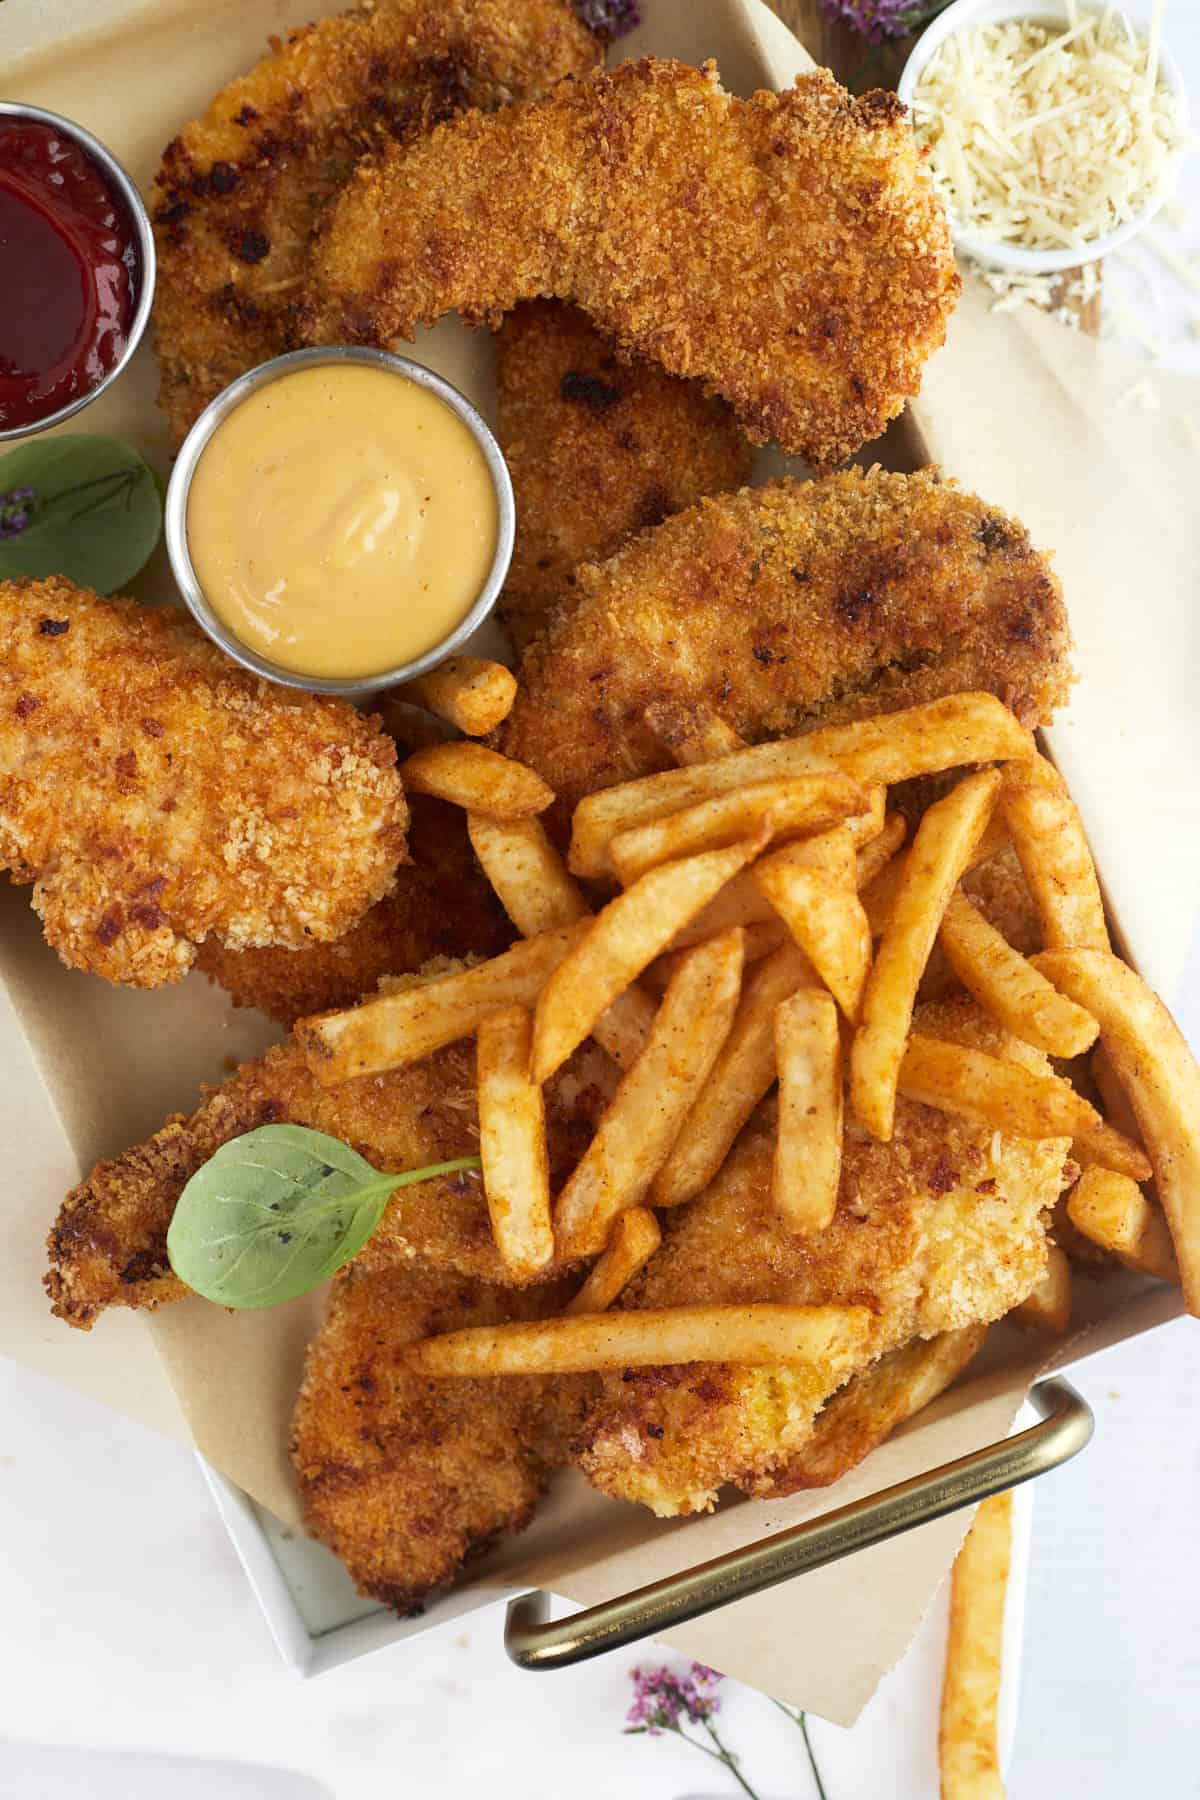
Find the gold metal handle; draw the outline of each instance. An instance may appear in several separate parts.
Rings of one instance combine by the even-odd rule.
[[[1095,1424],[1088,1404],[1064,1379],[1052,1377],[1033,1387],[1029,1399],[1042,1416],[1041,1422],[1017,1434],[747,1547],[551,1623],[547,1620],[548,1596],[537,1590],[513,1599],[507,1610],[504,1645],[510,1658],[527,1671],[563,1668],[651,1636],[893,1537],[1050,1471],[1072,1458],[1088,1444]]]

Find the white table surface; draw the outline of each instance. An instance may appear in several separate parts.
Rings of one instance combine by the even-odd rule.
[[[37,1376],[0,1361],[0,1800],[152,1800],[374,1800],[377,1796],[600,1800],[736,1793],[725,1773],[673,1741],[622,1737],[633,1653],[552,1677],[523,1676],[504,1660],[496,1612],[480,1614],[301,1686],[282,1667],[190,1454]],[[1077,1381],[1097,1413],[1097,1438],[1081,1459],[1037,1485],[1019,1723],[1008,1791],[1018,1800],[1116,1800],[1200,1798],[1200,1651],[1196,1622],[1200,1614],[1200,1327],[1186,1320],[1087,1364]],[[761,1796],[809,1795],[794,1729],[758,1694],[733,1688],[726,1696],[722,1724]],[[1200,301],[1138,252],[1154,286],[1154,316],[1175,364],[1200,368]],[[932,1754],[898,1765],[890,1794],[830,1791],[829,1800],[935,1800]],[[1168,8],[1167,37],[1200,98],[1200,8],[1178,2]],[[1200,264],[1200,158],[1193,157],[1182,187],[1187,222],[1162,227],[1165,238]],[[1200,1043],[1200,942],[1177,1006],[1194,1043]],[[217,1758],[201,1788],[190,1768],[149,1755]],[[105,1751],[148,1752],[139,1768]],[[63,1751],[94,1752],[68,1771]],[[815,1745],[830,1744],[834,1728],[814,1726]]]

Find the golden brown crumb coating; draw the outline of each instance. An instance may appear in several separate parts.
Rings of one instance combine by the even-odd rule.
[[[177,443],[209,401],[236,376],[289,348],[315,222],[364,155],[389,143],[407,142],[468,107],[490,107],[544,92],[563,76],[583,73],[599,64],[603,48],[578,21],[565,0],[379,0],[291,32],[254,69],[230,83],[167,147],[152,200],[158,256],[155,315],[162,372],[161,399]]]
[[[67,963],[119,983],[148,988],[180,980],[208,936],[235,948],[334,940],[389,890],[405,848],[407,813],[392,740],[348,703],[278,687],[236,668],[181,611],[101,598],[60,577],[41,581],[0,583],[0,867],[29,884],[49,942]]]
[[[707,495],[741,487],[750,474],[751,450],[727,405],[645,361],[620,362],[613,346],[574,306],[530,301],[507,315],[497,334],[497,433],[513,482],[517,520],[516,541],[499,611],[518,650],[537,631],[547,610],[571,590],[575,566],[607,558],[634,531],[651,526]]]
[[[654,360],[729,401],[748,435],[828,466],[876,436],[918,388],[923,363],[941,342],[959,287],[947,225],[900,102],[879,90],[855,100],[824,71],[803,76],[786,92],[735,99],[721,89],[715,69],[645,58],[558,88],[551,96],[488,115],[468,113],[414,144],[364,163],[322,220],[301,327],[309,342],[388,342],[452,311],[493,323],[521,299],[572,299],[627,352]]]
[[[575,599],[559,608],[521,662],[518,698],[497,739],[501,749],[544,773],[559,793],[559,819],[586,793],[667,766],[669,757],[642,717],[651,700],[703,702],[750,742],[876,714],[963,690],[986,689],[998,694],[1028,726],[1046,722],[1069,691],[1071,639],[1058,580],[1021,525],[927,470],[908,476],[876,470],[846,472],[815,482],[784,481],[704,501],[632,540],[608,562],[577,571]]]

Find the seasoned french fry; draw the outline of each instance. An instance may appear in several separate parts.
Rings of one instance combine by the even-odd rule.
[[[885,868],[866,883],[860,879],[859,889],[870,924],[873,938],[880,938],[890,921],[895,896],[908,864],[908,852],[890,858]],[[964,874],[978,867],[1005,848],[1009,842],[1007,830],[1001,817],[993,815],[978,845],[969,858]]]
[[[665,700],[651,703],[644,709],[643,717],[649,729],[679,765],[685,766],[710,761],[746,747],[744,741],[734,729],[703,703]]]
[[[930,807],[921,820],[896,896],[892,916],[881,942],[864,993],[850,1060],[850,1088],[854,1111],[862,1125],[881,1142],[890,1140],[893,1129],[896,1084],[918,987],[947,903],[986,827],[1002,780],[997,771],[983,771],[966,777],[942,800]]]
[[[1065,1252],[1056,1245],[1049,1245],[1046,1267],[1041,1278],[1025,1300],[1014,1308],[1011,1316],[1022,1324],[1051,1336],[1062,1336],[1069,1330],[1072,1305],[1072,1278],[1070,1261]]]
[[[1086,947],[1109,951],[1110,945],[1099,882],[1078,811],[1057,774],[1039,758],[1034,764],[1006,769],[1000,807],[1041,921],[1043,942],[1047,948]]]
[[[493,730],[507,717],[517,694],[517,681],[509,669],[496,661],[463,656],[449,658],[434,670],[398,687],[394,697],[398,700],[424,707],[471,737],[481,737]]]
[[[981,1006],[1015,1034],[1050,1055],[1069,1059],[1086,1052],[1098,1035],[1099,1025],[1087,1012],[1059,994],[958,889],[950,898],[938,937],[954,973]]]
[[[987,1334],[986,1325],[972,1325],[928,1339],[917,1339],[886,1355],[852,1379],[823,1407],[804,1446],[771,1481],[769,1494],[756,1490],[764,1497],[781,1497],[801,1490],[830,1485],[859,1464],[900,1425],[925,1408],[947,1388],[977,1354]]]
[[[744,965],[758,962],[781,946],[790,936],[779,918],[772,918],[740,927],[729,927],[742,931]],[[643,973],[642,986],[661,997],[669,982],[694,945],[687,948],[665,952]]]
[[[1012,1135],[1036,1139],[1069,1137],[1103,1165],[1144,1180],[1151,1170],[1142,1149],[1104,1122],[1094,1108],[1065,1081],[1052,1074],[1037,1074],[1005,1059],[980,1050],[914,1033],[905,1049],[899,1076],[899,1091],[908,1098]]]
[[[554,800],[553,790],[530,768],[474,742],[454,741],[418,750],[401,765],[399,770],[406,791],[428,794],[460,806],[469,811],[510,819],[532,816],[545,810]]]
[[[815,1363],[851,1354],[865,1343],[872,1318],[867,1308],[856,1306],[749,1305],[699,1305],[665,1309],[628,1310],[461,1329],[414,1343],[403,1354],[408,1365],[429,1376],[483,1376],[566,1373],[699,1362],[725,1362],[754,1365]]]
[[[480,1155],[485,1194],[495,1242],[509,1274],[518,1282],[529,1279],[554,1259],[554,1236],[551,1222],[549,1174],[542,1089],[528,1079],[532,1016],[525,1007],[513,1005],[481,1018],[477,1030],[477,1074]]]
[[[1034,740],[1007,707],[989,692],[962,692],[895,712],[847,724],[819,728],[804,739],[814,751],[861,780],[891,785],[919,776],[976,763],[1031,759],[1035,753]]]
[[[618,834],[609,845],[609,862],[621,883],[628,886],[652,867],[701,850],[719,848],[763,833],[767,841],[823,832],[852,813],[865,811],[871,800],[862,785],[836,771],[823,771],[799,777],[756,783],[732,793],[722,794],[666,817]]]
[[[532,1072],[534,1079],[542,1083],[562,1064],[611,1005],[723,885],[760,853],[761,838],[711,851],[653,869],[605,907],[593,921],[575,929],[584,933],[546,981],[535,1014]]]
[[[902,814],[894,813],[886,817],[879,834],[865,842],[858,851],[856,861],[856,887],[860,894],[871,887],[884,869],[892,863],[907,834],[907,822]]]
[[[779,1116],[772,1182],[773,1204],[792,1232],[802,1235],[824,1231],[836,1213],[842,1160],[843,1095],[841,1045],[837,1009],[830,995],[815,989],[802,989],[780,1004],[773,1015],[779,1086]]]
[[[672,952],[686,949],[719,933],[738,926],[744,927],[778,920],[778,915],[747,872],[737,876],[675,937],[670,947]]]
[[[1102,1043],[1133,1106],[1152,1168],[1158,1195],[1170,1227],[1188,1311],[1200,1317],[1200,1071],[1184,1037],[1165,1006],[1128,965],[1115,956],[1101,950],[1075,949],[1045,951],[1033,960],[1058,989],[1090,1011],[1099,1021]]]
[[[871,936],[866,914],[857,895],[855,882],[856,864],[853,840],[849,828],[842,826],[787,846],[757,862],[750,876],[784,921],[792,935],[851,1022],[856,1022],[871,962]]]
[[[1089,1064],[1090,1073],[1101,1101],[1103,1113],[1108,1122],[1136,1142],[1141,1143],[1141,1131],[1130,1099],[1121,1083],[1102,1041],[1095,1045]]]
[[[609,1243],[578,1292],[564,1309],[564,1316],[604,1312],[648,1262],[661,1243],[661,1233],[654,1212],[636,1205],[621,1213],[614,1223]]]
[[[941,1703],[939,1754],[942,1800],[1004,1800],[1005,1789],[1000,1770],[997,1723],[1000,1692],[1005,1605],[1012,1543],[1012,1491],[993,1496],[982,1503],[955,1562],[951,1582],[950,1617]]]
[[[538,818],[500,819],[472,812],[467,815],[468,834],[475,854],[512,922],[525,938],[568,925],[591,915],[587,901],[569,874]]]
[[[1085,1238],[1113,1254],[1126,1268],[1178,1286],[1181,1275],[1166,1218],[1132,1179],[1112,1171],[1094,1167],[1086,1169],[1066,1201],[1070,1221]]]
[[[482,964],[429,980],[418,979],[370,999],[353,1008],[300,1021],[294,1031],[306,1053],[311,1070],[323,1086],[333,1086],[356,1077],[379,1072],[421,1059],[450,1043],[473,1034],[484,1016],[508,1005],[534,1006],[548,978],[589,926],[582,924],[539,935]]]
[[[560,1194],[554,1213],[555,1231],[563,1257],[595,1254],[607,1243],[614,1218],[643,1199],[668,1154],[729,1033],[740,995],[743,953],[741,933],[736,929],[685,954],[659,1008],[644,1052],[624,1078],[587,1149]]]
[[[776,1007],[801,987],[816,984],[815,974],[801,951],[790,941],[757,965],[745,976],[741,1001],[728,1036],[670,1154],[651,1187],[648,1203],[656,1207],[677,1206],[695,1197],[717,1173],[741,1129],[776,1078],[774,1015]]]

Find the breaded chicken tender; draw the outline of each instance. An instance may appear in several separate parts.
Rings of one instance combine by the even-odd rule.
[[[66,963],[119,983],[150,989],[182,978],[203,940],[214,936],[231,949],[337,939],[389,890],[405,849],[406,809],[392,740],[347,703],[275,686],[235,667],[182,612],[97,596],[60,577],[41,581],[0,583],[0,867],[28,884],[47,939]]]
[[[959,286],[944,212],[924,168],[901,102],[880,91],[855,100],[824,71],[805,75],[787,92],[736,100],[722,90],[715,70],[646,58],[560,87],[546,99],[460,119],[362,165],[322,221],[300,328],[309,342],[389,342],[456,309],[469,319],[494,323],[521,299],[573,299],[626,353],[650,359],[729,401],[748,436],[832,465],[878,434],[919,386],[922,365],[942,341]]]
[[[543,1317],[562,1307],[568,1295],[561,1282],[525,1293],[457,1276],[418,1260],[370,1274],[355,1266],[335,1280],[327,1319],[308,1349],[305,1376],[294,1413],[291,1454],[310,1532],[343,1560],[360,1592],[406,1614],[420,1611],[424,1598],[504,1537],[528,1525],[550,1469],[562,1460],[562,1440],[577,1423],[587,1385],[579,1380],[430,1379],[410,1371],[402,1358],[403,1347],[426,1334],[474,1325]]]
[[[497,739],[500,749],[547,775],[557,791],[560,822],[584,794],[668,766],[667,754],[642,717],[650,701],[702,702],[750,742],[887,712],[962,690],[987,689],[997,694],[1028,727],[1047,721],[1069,691],[1071,639],[1058,580],[1021,525],[928,471],[907,475],[851,470],[814,482],[784,481],[704,501],[634,539],[607,562],[576,571],[574,597],[558,609],[521,661],[518,698]]]
[[[828,1230],[806,1236],[791,1235],[771,1203],[774,1121],[760,1112],[709,1189],[676,1215],[666,1215],[663,1246],[618,1306],[653,1307],[684,1303],[867,1304],[875,1317],[866,1350],[820,1366],[748,1368],[707,1364],[644,1369],[606,1377],[581,1433],[580,1466],[599,1490],[645,1504],[663,1516],[709,1509],[727,1482],[753,1494],[768,1493],[807,1440],[821,1405],[860,1368],[917,1337],[931,1337],[1000,1317],[1027,1296],[1045,1266],[1047,1217],[1063,1185],[1070,1140],[1006,1138],[923,1106],[900,1101],[893,1141],[881,1144],[848,1123],[837,1215]],[[990,1050],[1032,1069],[1045,1071],[1047,1061],[963,1001],[920,1010],[917,1029]]]
[[[350,1006],[377,988],[382,978],[414,972],[434,957],[492,956],[508,948],[515,931],[474,857],[461,808],[416,793],[409,797],[409,860],[398,869],[393,890],[343,936],[332,943],[310,943],[301,948],[230,951],[212,939],[200,947],[195,965],[230,994],[236,1006],[256,1008],[287,1028],[310,1013]]]
[[[286,1122],[309,1126],[347,1142],[376,1167],[397,1172],[478,1153],[474,1044],[461,1043],[392,1073],[322,1089],[299,1046],[289,1038],[212,1091],[193,1115],[174,1114],[152,1138],[97,1166],[65,1199],[48,1241],[50,1256],[45,1284],[57,1316],[86,1330],[108,1306],[153,1307],[183,1297],[187,1290],[169,1267],[166,1233],[180,1195],[189,1178],[225,1141],[268,1123]],[[508,1279],[493,1239],[480,1181],[469,1171],[406,1187],[396,1195],[354,1266],[379,1269],[417,1256],[469,1278],[498,1283]],[[547,1126],[552,1168],[561,1178],[582,1153],[596,1117],[616,1086],[607,1060],[586,1046],[547,1089]]]
[[[614,346],[574,306],[531,301],[506,316],[497,334],[497,433],[513,482],[517,523],[513,555],[498,610],[518,650],[536,633],[548,608],[571,591],[575,566],[609,557],[632,532],[654,525],[706,495],[738,488],[748,479],[752,452],[727,405],[647,361],[619,362]]]
[[[603,47],[578,21],[566,0],[377,0],[294,31],[251,71],[230,83],[167,148],[152,200],[158,256],[155,315],[162,372],[161,401],[177,443],[209,401],[235,377],[290,347],[315,222],[365,154],[390,143],[407,142],[468,107],[487,108],[545,92],[559,79],[597,67]]]

